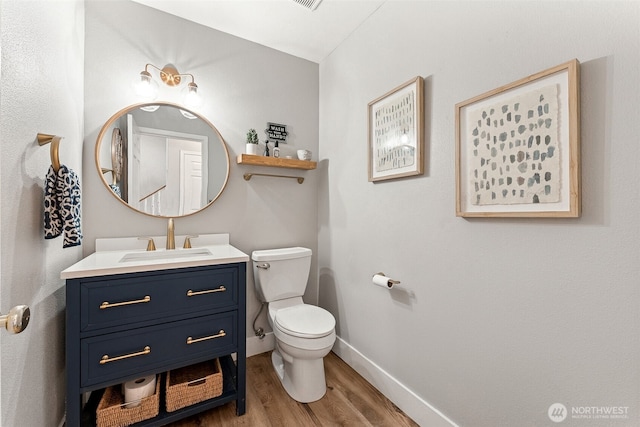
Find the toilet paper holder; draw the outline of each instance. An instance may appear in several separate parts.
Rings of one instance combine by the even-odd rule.
[[[401,283],[400,281],[389,278],[382,272],[377,272],[379,273],[374,274],[372,278],[374,284],[378,284],[376,278],[376,276],[380,276],[385,278],[386,279],[385,283],[388,288],[390,289],[394,287],[396,285]]]

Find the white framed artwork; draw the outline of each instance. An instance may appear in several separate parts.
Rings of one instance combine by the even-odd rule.
[[[376,99],[368,104],[368,150],[369,156],[368,173],[370,182],[379,181],[423,174],[424,170],[423,146],[424,132],[424,120],[423,101],[424,82],[422,77],[418,76]]]

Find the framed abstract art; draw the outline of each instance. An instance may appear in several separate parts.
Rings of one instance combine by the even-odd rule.
[[[455,108],[456,132],[456,215],[463,217],[580,217],[580,160],[579,63],[576,59],[530,76],[457,104]]]
[[[424,168],[423,148],[424,130],[423,90],[424,86],[423,78],[418,76],[376,99],[368,104],[368,151],[369,155],[368,176],[370,182],[392,179],[423,174]]]

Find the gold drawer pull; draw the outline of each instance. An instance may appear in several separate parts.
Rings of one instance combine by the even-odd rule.
[[[188,337],[186,342],[188,345],[191,344],[208,340],[222,337],[226,336],[226,332],[225,331],[221,329],[218,334],[210,336],[194,339],[192,337]]]
[[[220,285],[219,288],[215,289],[199,291],[188,290],[186,295],[189,297],[194,296],[206,294],[226,291],[226,290],[225,286]]]
[[[125,359],[148,354],[152,351],[151,350],[149,346],[145,346],[143,350],[139,352],[124,355],[111,358],[107,355],[102,356],[102,358],[99,363],[101,364],[105,364],[109,362],[112,362]]]
[[[151,302],[151,297],[147,295],[142,299],[138,300],[128,301],[116,303],[110,303],[106,301],[104,302],[100,305],[100,309],[103,309],[116,307],[135,304]]]

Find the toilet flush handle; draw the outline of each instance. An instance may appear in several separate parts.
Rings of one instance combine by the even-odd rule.
[[[270,264],[268,263],[262,263],[264,264],[260,264],[256,265],[257,268],[264,269],[268,269],[270,268]]]

